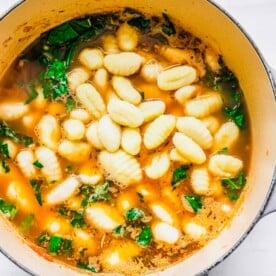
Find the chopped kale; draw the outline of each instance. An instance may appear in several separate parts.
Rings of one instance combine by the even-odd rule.
[[[100,201],[106,201],[110,200],[110,196],[108,190],[111,182],[107,181],[106,182],[93,188],[92,187],[87,185],[83,185],[81,188],[81,193],[82,193],[84,197],[82,201],[82,206],[84,207],[88,205],[90,203]]]
[[[238,104],[233,107],[224,107],[224,114],[234,122],[239,128],[243,128],[245,124],[245,115],[242,109],[241,104]]]
[[[199,195],[184,195],[185,200],[187,201],[192,208],[195,213],[197,213],[203,206],[201,198]]]
[[[184,166],[181,166],[177,168],[173,171],[173,176],[171,182],[172,186],[175,187],[180,184],[180,183],[183,179],[187,178],[187,175],[188,167]]]
[[[44,167],[42,163],[39,161],[37,160],[33,162],[33,165],[38,168],[40,169]]]
[[[41,187],[41,186],[43,183],[43,181],[41,180],[36,179],[32,179],[31,178],[30,183],[34,191],[36,199],[40,206],[41,205],[42,205]]]
[[[228,153],[229,150],[228,147],[223,147],[225,148],[222,148],[216,152],[219,154],[224,154]]]
[[[76,104],[76,103],[73,97],[72,98],[71,96],[67,98],[65,106],[66,107],[66,111],[69,113],[70,112],[75,108]]]
[[[144,211],[138,208],[132,208],[127,211],[125,216],[127,221],[135,221],[144,217],[145,215]]]
[[[8,160],[10,157],[9,152],[9,148],[7,143],[0,143],[0,154],[3,154],[5,158],[6,157]]]
[[[59,236],[52,235],[49,240],[48,249],[49,253],[54,253],[58,255],[69,256],[71,256],[73,251],[73,247],[72,240],[66,239]]]
[[[165,21],[166,22],[161,25],[161,27],[163,32],[169,36],[175,34],[176,32],[174,25],[171,21],[169,17],[166,13],[162,13],[163,17]]]
[[[28,98],[24,103],[24,104],[28,104],[32,102],[32,101],[38,97],[38,92],[34,89],[32,89],[28,97]]]
[[[143,32],[145,33],[149,31],[151,28],[151,23],[150,19],[146,19],[144,16],[140,15],[138,17],[136,16],[132,18],[127,21],[128,24],[137,28]]]
[[[83,262],[79,261],[77,264],[77,267],[93,272],[96,272],[96,270],[94,266],[90,264]]]
[[[142,246],[144,247],[149,245],[151,243],[152,237],[152,232],[150,227],[148,226],[144,226],[137,239],[137,243]]]
[[[18,211],[15,205],[11,203],[7,202],[4,200],[0,198],[0,211],[5,215],[11,220],[13,220]]]
[[[73,227],[77,228],[81,228],[85,226],[86,224],[84,218],[83,212],[79,212],[75,211],[73,212],[73,216],[71,220],[70,219],[70,223]]]
[[[116,235],[121,236],[123,235],[124,231],[125,230],[123,225],[121,225],[117,226],[117,227],[113,229],[112,233]]]
[[[19,229],[23,232],[27,232],[30,228],[32,225],[34,221],[35,216],[33,215],[35,214],[30,214],[26,216],[21,223],[19,227]]]
[[[229,199],[232,201],[236,201],[239,197],[240,193],[245,186],[246,184],[246,178],[244,173],[242,172],[235,177],[233,178],[225,178],[221,180],[222,186],[223,184],[225,194],[228,195]]]

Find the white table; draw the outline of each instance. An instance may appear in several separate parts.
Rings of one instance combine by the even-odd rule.
[[[235,252],[222,263],[213,269],[209,274],[211,276],[260,276],[276,276],[276,261],[275,257],[276,239],[276,212],[266,217],[259,222],[249,236]],[[254,40],[269,64],[276,69],[276,0],[215,0],[219,4],[233,16],[244,28]],[[0,253],[0,276],[27,276],[27,274],[21,270]],[[17,0],[0,0],[0,15],[10,6],[19,1]]]

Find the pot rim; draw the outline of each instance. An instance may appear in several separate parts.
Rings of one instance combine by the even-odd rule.
[[[265,214],[265,210],[272,196],[274,189],[276,190],[276,166],[274,166],[274,173],[265,198],[264,198],[262,207],[258,211],[255,217],[248,228],[236,243],[223,255],[219,259],[204,270],[198,273],[198,275],[207,275],[209,271],[221,263],[231,255],[241,244],[251,232],[255,226],[264,216],[269,214]],[[251,37],[248,33],[234,17],[219,4],[214,2],[216,0],[204,0],[210,3],[213,7],[217,9],[225,15],[242,33],[254,49],[257,55],[260,59],[263,65],[273,91],[274,96],[274,100],[276,100],[276,74],[273,74],[272,68],[268,64],[259,48]],[[6,257],[14,264],[30,275],[36,275],[31,270],[15,259],[10,255],[0,246],[0,252]],[[10,6],[3,14],[0,14],[0,21],[2,20],[12,12],[28,0],[19,0],[19,1]]]

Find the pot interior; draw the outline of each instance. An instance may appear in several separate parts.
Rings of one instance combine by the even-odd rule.
[[[204,0],[175,0],[171,1],[161,0],[142,0],[138,1],[128,0],[84,0],[80,1],[74,0],[46,1],[26,0],[2,19],[0,23],[0,43],[2,50],[0,54],[0,78],[4,75],[6,70],[19,53],[23,50],[43,32],[67,20],[86,14],[105,11],[113,11],[119,8],[130,7],[151,14],[159,15],[163,12],[167,12],[172,18],[177,20],[184,28],[208,43],[221,52],[228,67],[237,75],[244,93],[250,118],[252,138],[252,152],[248,184],[242,203],[237,214],[230,225],[214,240],[184,262],[177,264],[158,274],[175,275],[193,275],[208,268],[229,251],[249,229],[263,206],[271,188],[271,182],[275,163],[276,147],[273,134],[276,134],[276,108],[272,85],[263,62],[257,52],[241,29],[233,21],[211,2]],[[35,273],[43,275],[47,275],[52,273],[60,275],[77,275],[76,271],[57,263],[50,262],[42,258],[26,245],[6,221],[1,219],[0,228],[0,233],[3,238],[0,242],[1,248],[18,263]]]

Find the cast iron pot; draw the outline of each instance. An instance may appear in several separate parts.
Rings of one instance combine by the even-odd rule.
[[[276,141],[275,143],[276,127],[275,85],[271,73],[257,49],[244,32],[223,10],[210,1],[204,0],[138,0],[47,0],[26,0],[10,10],[0,21],[0,78],[19,53],[24,49],[43,32],[63,22],[79,16],[91,13],[107,11],[113,11],[121,7],[131,7],[152,14],[159,15],[165,11],[175,19],[179,20],[183,27],[210,44],[221,52],[227,64],[238,77],[244,93],[249,113],[252,132],[252,153],[246,191],[244,197],[237,213],[230,225],[214,240],[205,247],[184,261],[174,265],[161,272],[154,273],[151,275],[194,275],[205,272],[225,257],[242,241],[262,215],[271,194],[275,180]],[[68,276],[86,273],[56,262],[50,262],[33,251],[16,232],[7,221],[0,218],[0,246],[2,252],[23,269],[31,274]],[[273,209],[276,202],[272,200],[268,206],[267,212]]]

